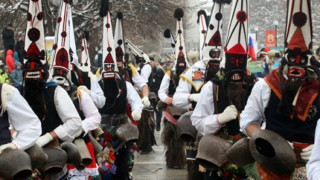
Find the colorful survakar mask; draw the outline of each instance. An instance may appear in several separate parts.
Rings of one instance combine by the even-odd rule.
[[[237,0],[233,2],[232,9],[229,24],[226,44],[225,49],[226,60],[225,65],[225,72],[228,80],[237,82],[246,80],[246,71],[248,48],[248,12],[249,0]]]
[[[47,65],[45,50],[44,31],[43,22],[42,1],[40,0],[37,1],[31,0],[29,2],[29,9],[27,19],[28,21],[26,30],[25,47],[25,55],[23,63],[24,65],[24,70],[23,79],[38,79],[47,78],[47,74],[44,74],[44,70]]]
[[[285,37],[285,44],[286,48],[284,60],[287,62],[288,68],[288,77],[299,78],[306,76],[307,67],[311,67],[311,59],[312,55],[310,50],[312,47],[312,25],[310,0],[302,0],[298,1],[288,0],[288,8],[287,23]]]

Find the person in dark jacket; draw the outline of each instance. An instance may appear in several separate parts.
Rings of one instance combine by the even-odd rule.
[[[3,29],[2,36],[3,43],[5,50],[4,54],[6,55],[7,50],[9,49],[14,50],[15,41],[14,38],[14,33],[13,26],[10,22],[7,27]]]
[[[19,35],[19,39],[16,44],[15,46],[15,50],[18,54],[19,60],[21,64],[23,63],[24,53],[25,36],[25,34],[24,33],[20,33]]]
[[[154,92],[157,96],[158,97],[158,91],[160,87],[162,80],[165,74],[165,72],[164,68],[165,64],[163,60],[162,62],[161,60],[159,68],[154,66],[152,69],[152,82],[150,85],[150,92]],[[154,108],[154,112],[156,113],[156,130],[159,131],[160,131],[161,126],[162,112],[163,111],[160,111],[156,108]],[[155,107],[157,103],[158,102],[151,103],[155,106],[153,107]],[[153,58],[150,58],[151,61],[150,62],[154,61]],[[158,99],[159,101],[159,98],[157,98]]]

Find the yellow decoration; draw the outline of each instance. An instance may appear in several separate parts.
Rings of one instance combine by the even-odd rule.
[[[98,70],[96,72],[96,77],[99,79],[101,75],[100,73],[101,69],[102,68],[98,68]]]
[[[165,73],[170,77],[171,77],[171,73],[172,74],[170,70],[169,70]]]
[[[82,97],[82,93],[80,89],[81,88],[77,88],[76,93],[76,95],[81,101]]]
[[[129,66],[132,72],[132,76],[136,76],[134,75],[138,74],[138,72],[134,66],[134,65],[130,63]]]
[[[184,74],[180,75],[180,77],[183,81],[187,81],[188,83],[192,85],[197,92],[201,89],[204,84],[203,82],[199,87],[196,87],[196,85],[184,75],[182,75]]]

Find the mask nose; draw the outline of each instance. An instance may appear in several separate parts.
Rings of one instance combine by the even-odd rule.
[[[295,63],[297,64],[295,65],[299,65],[301,62],[301,56],[299,55],[297,55]]]

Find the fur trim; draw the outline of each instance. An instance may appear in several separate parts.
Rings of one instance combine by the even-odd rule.
[[[204,175],[199,170],[199,165],[197,161],[187,160],[187,166],[188,176],[188,180],[196,180],[194,179],[200,180],[204,180]]]
[[[12,99],[14,95],[17,91],[18,90],[14,87],[6,83],[5,82],[2,86],[1,94],[1,98],[2,104],[0,115],[2,116],[5,111],[6,111],[7,103],[12,100]]]
[[[174,17],[179,20],[184,16],[184,12],[183,9],[179,8],[177,8],[174,13]]]
[[[194,63],[198,61],[200,57],[200,55],[198,51],[189,51],[187,55],[189,62]],[[194,60],[195,59],[197,60]]]
[[[166,29],[164,32],[164,37],[166,38],[170,38],[171,37],[171,33],[170,29]]]
[[[167,167],[171,168],[175,168],[175,166],[179,166],[182,167],[185,165],[186,161],[185,148],[185,144],[182,140],[180,136],[180,133],[175,125],[171,123],[164,118],[164,129],[161,135],[161,137],[162,141],[165,146],[165,155],[166,159]]]
[[[139,139],[138,139],[136,144],[138,145],[139,149],[143,150],[144,149],[148,149],[152,147],[152,145],[156,145],[156,142],[154,134],[155,124],[155,122],[153,116],[147,111],[142,111],[141,118],[141,120],[139,121],[137,126],[139,130]]]
[[[213,0],[213,1],[218,3],[221,4],[229,4],[233,1],[231,0]]]
[[[73,176],[97,176],[99,175],[99,171],[98,168],[86,168],[83,170],[79,170],[75,168],[76,169],[70,169],[68,170],[70,175]]]
[[[122,179],[124,180],[129,179],[129,166],[128,164],[130,156],[130,152],[128,146],[123,146],[115,155],[116,158],[115,163],[116,167],[117,165],[117,170],[115,175],[112,175],[113,178],[111,179]]]
[[[123,19],[123,13],[121,12],[117,12],[117,18],[121,20]]]

